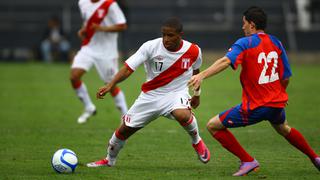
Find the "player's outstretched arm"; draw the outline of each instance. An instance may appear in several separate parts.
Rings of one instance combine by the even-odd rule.
[[[200,87],[196,89],[195,88],[194,93],[190,101],[191,107],[195,109],[200,105],[200,94],[201,92]],[[198,69],[194,70],[193,71],[193,75],[195,75],[199,74],[200,70]]]
[[[231,63],[231,61],[226,57],[227,56],[223,57],[214,62],[210,67],[200,73],[196,75],[192,76],[188,83],[189,87],[193,87],[193,90],[195,90],[199,88],[202,82],[202,80],[219,73],[220,72],[226,69]]]
[[[98,92],[96,93],[96,97],[99,99],[103,99],[106,93],[110,92],[110,91],[114,86],[120,82],[121,82],[126,79],[131,75],[133,71],[130,70],[125,66],[120,69],[120,70],[111,81],[111,82],[99,88]]]

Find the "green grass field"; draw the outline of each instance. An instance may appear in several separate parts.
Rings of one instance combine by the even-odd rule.
[[[200,107],[195,111],[203,138],[211,150],[212,158],[208,164],[204,165],[198,160],[190,143],[189,137],[176,122],[162,118],[155,121],[131,137],[119,155],[116,166],[111,168],[85,168],[85,163],[102,158],[105,154],[106,143],[120,122],[119,113],[114,106],[112,98],[108,96],[103,100],[97,100],[93,97],[96,91],[102,84],[94,70],[88,73],[84,78],[98,111],[97,115],[84,125],[77,125],[76,120],[82,109],[81,103],[77,98],[69,82],[69,64],[55,64],[47,65],[34,63],[20,64],[0,63],[0,179],[147,179],[234,179],[231,175],[239,166],[238,159],[224,149],[210,136],[205,127],[208,120],[214,115],[240,102],[241,90],[238,80],[239,72],[234,72],[230,69],[214,78],[204,81],[202,88],[202,99]],[[246,179],[320,179],[320,174],[305,156],[290,145],[272,129],[268,122],[263,122],[254,126],[231,130],[241,143],[260,163],[261,167],[259,172],[250,174]],[[320,108],[320,80],[320,65],[297,65],[292,67],[293,75],[288,90],[290,100],[287,109],[287,117],[289,124],[301,131],[315,150],[320,154],[320,120],[319,116]],[[69,148],[76,152],[79,160],[75,173],[66,175],[58,174],[53,171],[50,161],[54,152],[61,148]],[[125,91],[128,103],[131,106],[140,91],[140,86],[145,77],[142,67],[126,81],[120,84],[121,88]]]

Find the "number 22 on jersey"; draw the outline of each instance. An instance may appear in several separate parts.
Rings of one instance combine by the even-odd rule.
[[[270,51],[266,56],[265,52],[261,52],[258,57],[258,63],[260,64],[264,62],[264,66],[260,74],[259,80],[258,83],[261,84],[265,84],[273,82],[279,79],[279,76],[277,71],[276,73],[276,69],[278,66],[278,53],[277,55],[276,51]],[[267,70],[269,66],[269,64],[272,66],[271,75],[266,75]],[[273,65],[270,64],[273,62]]]

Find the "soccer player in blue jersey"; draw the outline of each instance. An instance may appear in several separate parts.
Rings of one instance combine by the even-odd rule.
[[[298,130],[289,126],[286,120],[285,109],[288,99],[286,91],[291,73],[287,55],[280,41],[275,37],[265,33],[267,21],[267,17],[264,11],[258,7],[251,7],[244,12],[242,28],[246,37],[241,38],[234,43],[225,56],[219,59],[207,69],[191,78],[188,85],[198,88],[204,79],[217,74],[230,66],[235,69],[241,64],[242,68],[240,78],[241,84],[243,89],[242,96],[242,103],[213,117],[208,123],[207,127],[212,136],[221,143],[221,145],[240,159],[241,163],[239,170],[232,175],[237,176],[243,176],[256,169],[261,165],[251,155],[246,152],[233,135],[227,128],[233,128],[246,126],[258,123],[263,120],[268,120],[277,132],[284,137],[290,143],[309,157],[312,163],[320,170],[320,158],[308,144],[306,140]]]

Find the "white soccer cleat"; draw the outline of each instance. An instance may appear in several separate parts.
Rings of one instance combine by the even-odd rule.
[[[94,106],[90,109],[86,109],[78,119],[77,122],[80,124],[86,123],[88,119],[92,116],[96,114],[96,109]]]

